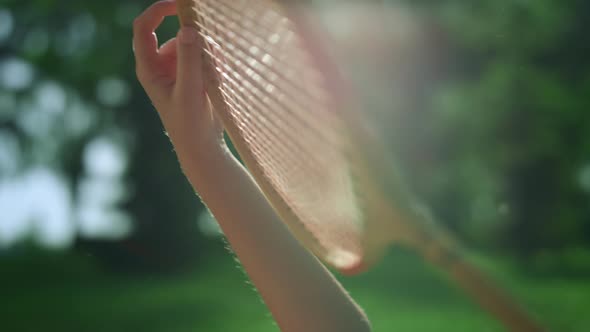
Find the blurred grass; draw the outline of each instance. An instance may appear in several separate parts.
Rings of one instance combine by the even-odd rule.
[[[266,309],[231,257],[214,255],[200,270],[181,276],[118,275],[97,269],[93,257],[69,254],[45,254],[0,257],[0,287],[1,299],[0,315],[4,331],[168,331],[172,332],[191,331],[252,331],[263,332],[278,331]],[[368,314],[376,331],[503,331],[500,326],[477,308],[459,291],[447,283],[444,276],[432,270],[411,254],[396,249],[377,267],[367,274],[352,278],[342,278],[343,283]],[[483,259],[479,263],[526,303],[545,324],[555,331],[590,331],[590,318],[585,314],[590,305],[590,284],[581,279],[561,279],[557,278],[533,279],[498,261]]]

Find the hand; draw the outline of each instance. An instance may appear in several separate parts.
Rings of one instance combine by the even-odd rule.
[[[176,14],[176,3],[172,0],[156,2],[135,19],[133,27],[133,45],[136,61],[136,72],[139,80],[158,112],[165,128],[181,161],[203,148],[224,148],[222,124],[215,117],[208,102],[202,77],[202,40],[197,30],[193,27],[181,27],[176,38],[171,39],[158,48],[158,41],[155,31],[165,17]]]

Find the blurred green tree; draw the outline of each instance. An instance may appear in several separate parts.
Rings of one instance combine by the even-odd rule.
[[[424,173],[415,175],[417,190],[423,192],[442,218],[473,244],[514,249],[525,257],[530,257],[544,250],[560,250],[587,245],[590,239],[590,207],[588,201],[587,173],[590,154],[588,132],[590,124],[590,116],[587,111],[590,76],[590,46],[585,41],[585,22],[589,19],[590,7],[585,1],[538,1],[530,2],[449,0],[440,2],[422,1],[412,3],[436,18],[446,31],[445,35],[452,49],[449,59],[450,69],[445,82],[432,99],[426,115],[420,118],[430,137],[425,144],[436,154],[429,167],[411,169]]]
[[[90,172],[103,172],[101,164],[112,155],[113,145],[123,153],[123,177],[110,184],[110,187],[123,186],[123,192],[114,204],[132,219],[132,231],[126,236],[118,236],[116,240],[105,238],[79,220],[92,213],[73,213],[73,227],[81,229],[76,235],[75,248],[102,257],[107,265],[124,269],[146,268],[154,270],[170,270],[193,264],[208,243],[198,230],[197,219],[203,209],[194,193],[181,174],[171,146],[163,132],[158,116],[135,78],[132,48],[132,20],[152,1],[115,1],[89,2],[44,0],[28,2],[5,0],[0,3],[0,11],[5,19],[0,21],[7,31],[0,43],[0,60],[4,65],[2,74],[5,78],[9,73],[11,63],[21,64],[33,72],[31,80],[22,86],[10,86],[10,77],[4,81],[0,94],[2,102],[3,116],[0,122],[0,130],[18,138],[18,146],[25,158],[18,169],[7,176],[16,176],[39,164],[67,177],[67,188],[73,193],[74,210],[84,202],[84,195],[81,191]],[[50,131],[34,134],[28,133],[19,114],[30,111],[32,124],[44,121],[45,116],[38,104],[28,103],[43,82],[52,82],[65,96],[61,106],[65,109],[50,125]],[[54,153],[45,158],[37,158],[35,148],[48,146],[42,142],[52,143]],[[165,36],[172,37],[177,26],[173,17],[159,31]],[[85,218],[99,224],[114,215],[104,214]],[[96,140],[110,142],[111,147],[96,148]],[[50,103],[56,97],[50,93],[41,103]],[[117,195],[108,190],[102,195]],[[39,131],[35,126],[29,131]],[[89,200],[99,199],[93,196]]]
[[[590,43],[586,42],[586,23],[590,18],[590,5],[583,1],[510,1],[405,1],[409,7],[424,12],[436,22],[433,28],[450,50],[444,57],[449,69],[435,89],[421,92],[421,112],[406,118],[399,137],[409,137],[419,127],[421,136],[399,157],[414,189],[427,200],[441,220],[474,245],[515,250],[527,258],[548,250],[587,247],[590,242],[590,137],[590,113],[586,112],[590,102]],[[114,214],[89,217],[74,213],[76,248],[102,256],[110,266],[164,270],[194,263],[210,242],[199,233],[196,220],[204,210],[180,172],[172,150],[152,106],[135,79],[131,40],[131,20],[152,1],[113,1],[90,2],[45,0],[28,1],[4,0],[0,2],[0,136],[4,145],[0,146],[1,180],[17,177],[40,165],[64,176],[75,208],[85,201],[81,190],[91,185],[89,174],[114,175],[113,166],[94,167],[93,153],[126,156],[120,162],[123,176],[106,187],[123,188],[110,206]],[[79,218],[132,220],[133,230],[127,237],[123,228],[115,241],[96,239],[88,222],[81,228]],[[167,38],[174,34],[177,25],[171,18],[160,31]]]

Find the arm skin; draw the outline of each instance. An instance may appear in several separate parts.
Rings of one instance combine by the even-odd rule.
[[[296,241],[271,207],[253,179],[228,150],[223,140],[223,128],[212,112],[204,92],[201,69],[201,45],[195,29],[183,26],[177,37],[159,47],[154,32],[165,16],[176,14],[175,1],[161,1],[154,4],[134,21],[134,46],[139,80],[158,111],[174,147],[184,173],[218,221],[235,253],[283,332],[361,332],[370,331],[370,325],[365,315],[328,270],[311,254]]]

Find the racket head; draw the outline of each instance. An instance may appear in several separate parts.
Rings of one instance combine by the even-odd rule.
[[[399,210],[395,210],[383,195],[372,164],[383,162],[362,148],[376,145],[364,131],[352,90],[342,77],[322,45],[325,40],[317,34],[320,31],[302,8],[283,1],[261,0],[177,0],[182,24],[196,24],[205,42],[204,59],[209,98],[241,158],[278,214],[299,241],[322,260],[343,273],[352,274],[360,272],[377,260],[392,238],[392,234],[406,232],[399,227],[406,219]]]

